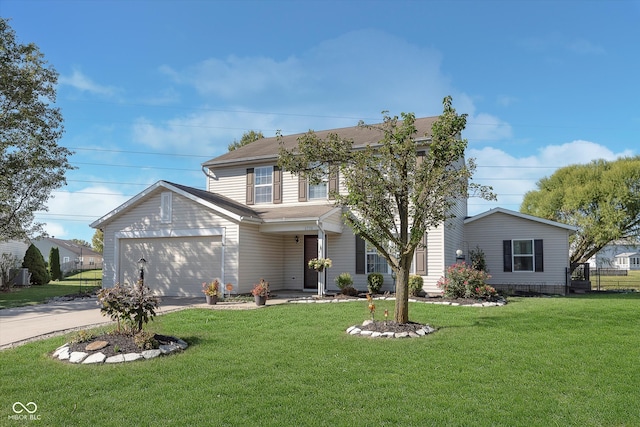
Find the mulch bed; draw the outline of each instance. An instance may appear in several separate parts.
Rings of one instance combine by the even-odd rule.
[[[78,351],[79,352],[85,352],[90,354],[94,353],[101,352],[107,357],[109,357],[120,354],[135,353],[140,353],[147,349],[141,349],[135,342],[133,336],[126,334],[120,334],[113,332],[109,333],[105,333],[83,342],[70,344],[70,352]],[[177,338],[156,334],[155,333],[154,338],[159,344],[168,344],[172,341],[177,341]],[[106,347],[92,351],[86,350],[87,345],[99,341],[105,341],[109,344]]]

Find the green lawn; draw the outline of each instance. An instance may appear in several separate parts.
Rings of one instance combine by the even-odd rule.
[[[354,426],[483,426],[608,426],[637,425],[640,421],[640,374],[639,293],[614,295],[586,295],[568,298],[512,298],[507,306],[491,308],[452,307],[411,303],[411,319],[440,328],[427,338],[395,340],[346,336],[344,330],[369,316],[364,303],[279,305],[251,311],[219,311],[195,309],[160,316],[148,326],[157,332],[177,335],[191,344],[183,354],[128,364],[91,366],[66,364],[49,358],[48,353],[67,339],[58,337],[0,352],[2,370],[0,419],[7,424],[13,402],[36,402],[42,425],[79,425]],[[379,301],[377,311],[394,308],[391,301]]]
[[[640,290],[640,271],[629,271],[627,276],[601,276],[599,277],[595,275],[591,276],[592,289],[598,289],[598,284],[601,290],[614,289],[633,289]]]
[[[64,279],[60,281],[52,281],[46,285],[13,288],[8,292],[0,292],[0,309],[30,305],[40,304],[45,302],[52,297],[91,291],[101,287],[102,270],[88,270],[78,274]]]

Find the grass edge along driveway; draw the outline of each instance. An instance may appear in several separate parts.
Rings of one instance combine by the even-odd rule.
[[[506,307],[479,308],[410,304],[410,319],[440,328],[438,332],[421,339],[375,339],[347,336],[344,329],[369,317],[365,303],[280,305],[252,311],[219,311],[192,309],[160,316],[147,326],[153,331],[177,335],[191,344],[184,353],[152,360],[119,365],[69,365],[50,359],[48,354],[69,337],[56,337],[0,352],[2,370],[0,424],[10,423],[13,402],[34,402],[43,425],[119,425],[133,422],[139,425],[265,425],[348,426],[397,425],[410,426],[443,425],[567,426],[637,425],[640,419],[640,384],[638,322],[640,318],[639,294],[589,295],[570,298],[513,298]],[[377,313],[393,308],[392,300],[377,303]]]

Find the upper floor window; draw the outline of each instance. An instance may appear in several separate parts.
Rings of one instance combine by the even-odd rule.
[[[325,164],[323,168],[324,170],[324,174],[320,183],[314,184],[309,183],[308,188],[308,193],[309,199],[327,199],[327,193],[329,176],[327,168]]]
[[[273,179],[273,166],[266,166],[264,167],[258,167],[254,169],[255,177],[255,181],[254,185],[255,191],[255,203],[272,203]]]

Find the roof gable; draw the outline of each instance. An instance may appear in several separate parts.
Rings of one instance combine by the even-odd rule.
[[[498,207],[474,216],[465,219],[463,224],[467,224],[481,219],[493,214],[500,213],[512,216],[518,218],[526,220],[532,221],[551,226],[560,228],[574,232],[578,231],[578,227],[573,226],[566,224],[518,212]]]
[[[279,141],[277,137],[269,137],[260,139],[237,149],[229,152],[203,163],[203,167],[213,167],[228,164],[250,162],[277,158],[279,151]],[[335,133],[345,139],[353,140],[353,144],[354,148],[362,147],[369,145],[377,144],[382,137],[380,130],[357,126],[342,128],[318,131],[314,131],[318,137],[324,139],[330,134]],[[417,139],[423,138],[430,139],[432,132],[432,126],[439,116],[431,117],[417,118],[414,124],[417,130],[415,137]],[[280,137],[284,147],[289,150],[295,149],[298,145],[298,138],[306,133],[299,133]]]

